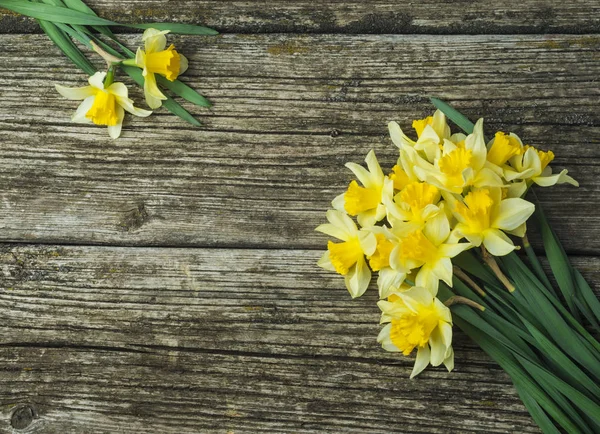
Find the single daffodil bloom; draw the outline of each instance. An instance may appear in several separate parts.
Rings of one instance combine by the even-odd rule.
[[[384,349],[388,351],[400,352],[408,356],[413,350],[418,349],[414,367],[410,377],[413,378],[421,372],[429,365],[438,366],[443,363],[450,372],[454,366],[454,353],[452,347],[452,318],[450,310],[426,288],[416,286],[407,291],[395,294],[389,297],[387,301],[382,300],[377,303],[382,312],[381,323],[387,323],[379,334],[378,339]]]
[[[178,76],[186,71],[188,67],[188,62],[186,57],[176,51],[173,45],[166,48],[167,41],[165,35],[169,33],[169,30],[161,31],[151,28],[145,31],[142,38],[145,44],[145,49],[138,48],[135,59],[135,64],[139,67],[143,69],[143,75],[145,80],[144,89],[146,100],[149,107],[154,109],[159,108],[167,98],[160,90],[157,85],[155,73],[164,76],[167,80],[172,81],[176,80]]]
[[[462,200],[458,200],[450,195],[446,195],[458,223],[454,229],[454,237],[464,237],[475,246],[483,245],[494,256],[505,256],[516,248],[513,243],[504,233],[514,231],[521,227],[533,213],[535,209],[534,204],[520,198],[512,198],[502,199],[502,192],[500,188],[490,189],[476,189],[467,194]]]
[[[116,140],[120,135],[125,111],[140,117],[148,117],[152,112],[135,107],[132,100],[128,98],[128,90],[124,84],[115,82],[105,84],[106,72],[98,72],[89,78],[89,86],[77,88],[69,88],[56,84],[54,88],[64,97],[71,100],[83,100],[72,117],[72,121],[78,123],[92,123],[107,126],[110,137]]]
[[[327,217],[329,223],[320,225],[316,230],[341,240],[341,243],[328,242],[328,249],[318,262],[318,266],[331,271],[335,271],[344,276],[347,289],[353,298],[361,296],[366,290],[371,279],[371,272],[367,264],[365,256],[372,256],[375,252],[377,245],[377,240],[374,234],[365,230],[358,230],[353,220],[346,214],[337,210],[328,210]]]

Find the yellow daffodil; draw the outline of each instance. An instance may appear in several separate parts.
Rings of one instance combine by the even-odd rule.
[[[457,146],[457,144],[449,140],[444,140],[442,148],[435,158],[433,165],[423,160],[416,160],[415,172],[421,180],[434,185],[440,189],[454,193],[461,194],[465,187],[500,187],[504,185],[502,180],[496,171],[490,168],[491,164],[487,160],[487,151],[485,145],[483,133],[483,119],[480,119],[475,125],[473,133],[466,137],[464,141],[464,147]]]
[[[450,195],[446,197],[458,222],[454,229],[457,237],[464,237],[475,246],[479,246],[483,243],[485,247],[492,255],[503,256],[514,250],[515,246],[503,231],[513,231],[521,227],[532,214],[535,208],[533,204],[521,198],[512,198],[502,199],[501,189],[485,189],[473,190],[462,200],[458,200]]]
[[[338,210],[347,212],[350,216],[357,216],[358,223],[363,227],[373,226],[377,222],[383,219],[386,215],[386,210],[382,203],[382,194],[384,194],[384,183],[385,177],[376,157],[375,153],[371,150],[368,154],[365,160],[367,164],[368,170],[357,164],[348,162],[345,166],[351,170],[362,184],[361,187],[354,179],[350,184],[346,192],[334,199],[332,203],[333,207]]]
[[[368,257],[370,267],[374,272],[378,272],[377,284],[379,292],[380,298],[387,298],[390,294],[399,290],[406,277],[406,273],[392,268],[390,264],[390,254],[397,244],[396,237],[390,234],[389,230],[385,227],[376,226],[369,229],[375,234],[377,242],[377,246],[374,253]]]
[[[421,372],[429,365],[438,366],[443,363],[450,372],[454,367],[454,355],[452,347],[452,319],[450,309],[425,288],[416,286],[405,292],[395,294],[388,299],[379,301],[378,305],[382,311],[381,323],[387,323],[379,334],[378,339],[384,349],[388,351],[401,352],[405,355],[409,355],[416,347],[417,353],[414,367],[410,377],[413,378]]]
[[[566,168],[557,174],[552,174],[552,170],[549,164],[555,157],[553,151],[542,151],[530,146],[524,146],[524,154],[515,156],[510,159],[510,165],[514,170],[505,170],[505,176],[508,181],[523,180],[534,183],[540,186],[545,187],[563,183],[568,183],[575,186],[579,186],[578,182],[568,175]]]
[[[519,137],[515,134],[511,133],[508,135],[502,132],[497,132],[488,145],[487,160],[494,165],[500,167],[507,163],[508,160],[517,155],[522,155],[523,151],[523,145]]]
[[[429,161],[433,162],[439,147],[443,140],[451,137],[450,132],[450,128],[447,123],[445,115],[440,110],[436,110],[435,115],[419,120],[415,120],[412,125],[417,133],[418,138],[416,142],[407,137],[402,130],[398,123],[393,121],[388,124],[389,133],[394,144],[400,148],[404,146],[409,146],[418,151],[422,151]]]
[[[142,38],[145,44],[145,49],[138,48],[134,64],[143,69],[143,75],[145,79],[144,90],[147,104],[151,108],[156,109],[162,105],[162,100],[168,99],[160,90],[157,85],[155,74],[162,75],[170,81],[176,80],[178,76],[186,71],[188,66],[188,62],[186,58],[175,50],[173,44],[166,48],[166,35],[170,32],[167,30],[161,31],[151,28],[145,31]]]
[[[399,243],[391,252],[389,261],[392,268],[405,272],[421,267],[416,273],[415,282],[418,286],[426,287],[433,295],[437,294],[439,280],[443,280],[447,285],[452,286],[452,276],[453,272],[451,258],[472,247],[470,243],[458,243],[448,239],[451,233],[449,221],[445,213],[441,212],[425,224],[424,229],[419,229],[407,235],[399,237]]]
[[[316,230],[341,240],[341,243],[328,242],[328,249],[319,260],[318,265],[325,269],[336,272],[344,276],[347,289],[353,298],[361,296],[366,290],[371,279],[371,272],[366,262],[365,255],[371,256],[376,252],[377,240],[374,234],[365,230],[358,230],[353,220],[345,213],[335,210],[330,210],[326,213],[329,223],[318,226]]]
[[[110,137],[114,139],[119,137],[121,130],[125,111],[140,117],[148,117],[152,112],[134,107],[132,100],[128,98],[128,91],[126,87],[123,83],[109,83],[106,87],[104,82],[107,74],[104,72],[98,72],[89,78],[89,86],[77,88],[69,88],[59,85],[55,85],[57,91],[63,96],[71,100],[83,100],[72,117],[72,121],[78,123],[92,123],[107,126]]]
[[[435,186],[422,182],[409,182],[399,193],[394,196],[392,201],[388,195],[384,195],[383,202],[387,209],[388,219],[399,230],[401,225],[406,231],[413,231],[422,227],[427,221],[435,216],[440,210],[437,205],[440,199],[440,192]]]

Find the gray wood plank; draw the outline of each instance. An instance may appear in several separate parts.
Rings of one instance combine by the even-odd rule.
[[[159,0],[86,0],[87,4],[96,10],[103,17],[126,23],[173,21],[201,24],[213,27],[223,32],[244,33],[366,33],[389,34],[426,33],[445,34],[546,33],[596,33],[600,27],[600,7],[595,0],[579,0],[564,2],[553,0],[509,0],[491,6],[488,1],[435,0],[409,1],[373,0],[333,0],[318,2],[302,0],[292,2],[284,0],[257,1],[171,0],[167,3]],[[0,16],[0,32],[18,33],[39,31],[34,21],[3,12]]]
[[[212,112],[186,105],[205,122],[203,128],[192,128],[163,110],[148,119],[127,119],[122,138],[112,142],[103,128],[70,124],[69,119],[77,104],[61,98],[51,86],[57,82],[72,86],[83,85],[85,77],[74,70],[41,35],[0,36],[0,134],[2,145],[0,160],[0,241],[24,241],[47,243],[322,248],[326,239],[313,231],[323,220],[331,199],[346,187],[351,174],[342,164],[348,161],[361,162],[370,149],[375,149],[384,166],[391,167],[397,155],[385,129],[388,120],[397,120],[408,129],[411,120],[426,115],[432,108],[423,95],[436,95],[448,100],[473,118],[485,113],[490,132],[497,128],[515,131],[528,142],[556,152],[556,168],[565,167],[582,183],[579,189],[564,186],[538,191],[543,203],[569,252],[600,253],[600,218],[595,210],[599,199],[600,118],[598,112],[598,38],[594,36],[453,36],[335,36],[229,35],[216,38],[180,38],[175,41],[190,58],[191,69],[184,79],[215,102]],[[134,47],[138,38],[130,36],[127,41]],[[566,194],[575,205],[565,207]]]
[[[455,334],[456,370],[449,374],[444,369],[430,368],[413,381],[408,379],[413,360],[383,351],[376,342],[379,315],[374,288],[360,299],[351,300],[338,276],[315,267],[320,253],[314,251],[36,246],[5,246],[0,247],[0,398],[0,432],[11,432],[10,423],[26,425],[25,433],[138,432],[177,433],[210,432],[291,432],[304,433],[329,432],[379,433],[400,432],[442,433],[453,432],[538,432],[503,371],[457,330]],[[574,257],[574,263],[595,287],[600,281],[599,258]]]

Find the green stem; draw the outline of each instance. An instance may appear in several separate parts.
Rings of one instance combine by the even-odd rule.
[[[104,87],[107,88],[114,82],[115,69],[114,67],[110,67],[107,72],[107,74],[104,83]]]

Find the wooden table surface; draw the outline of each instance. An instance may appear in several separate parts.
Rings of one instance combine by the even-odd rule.
[[[0,20],[0,433],[390,433],[539,432],[503,371],[457,330],[455,336],[456,370],[449,375],[443,368],[430,368],[413,381],[408,378],[414,360],[383,351],[376,342],[379,314],[376,291],[352,301],[340,277],[315,267],[327,239],[313,229],[324,220],[331,199],[345,188],[352,175],[342,164],[361,161],[371,148],[388,167],[398,155],[387,134],[386,122],[396,120],[404,127],[432,110],[425,95],[435,95],[451,103],[473,119],[484,115],[489,130],[515,131],[529,143],[555,150],[557,167],[565,167],[582,183],[579,189],[562,186],[538,192],[551,221],[576,264],[595,287],[600,288],[600,107],[600,4],[596,1],[507,0],[493,5],[487,1],[300,0],[296,1],[88,0],[101,16],[125,22],[168,21],[202,23],[223,32],[217,37],[174,36],[172,40],[191,61],[183,80],[215,102],[211,111],[184,104],[204,125],[195,129],[162,109],[148,119],[127,117],[121,138],[113,142],[102,127],[75,125],[68,121],[76,105],[56,93],[53,83],[80,87],[86,78],[40,33],[34,21],[3,11]],[[138,46],[140,33],[122,35],[130,47]]]

